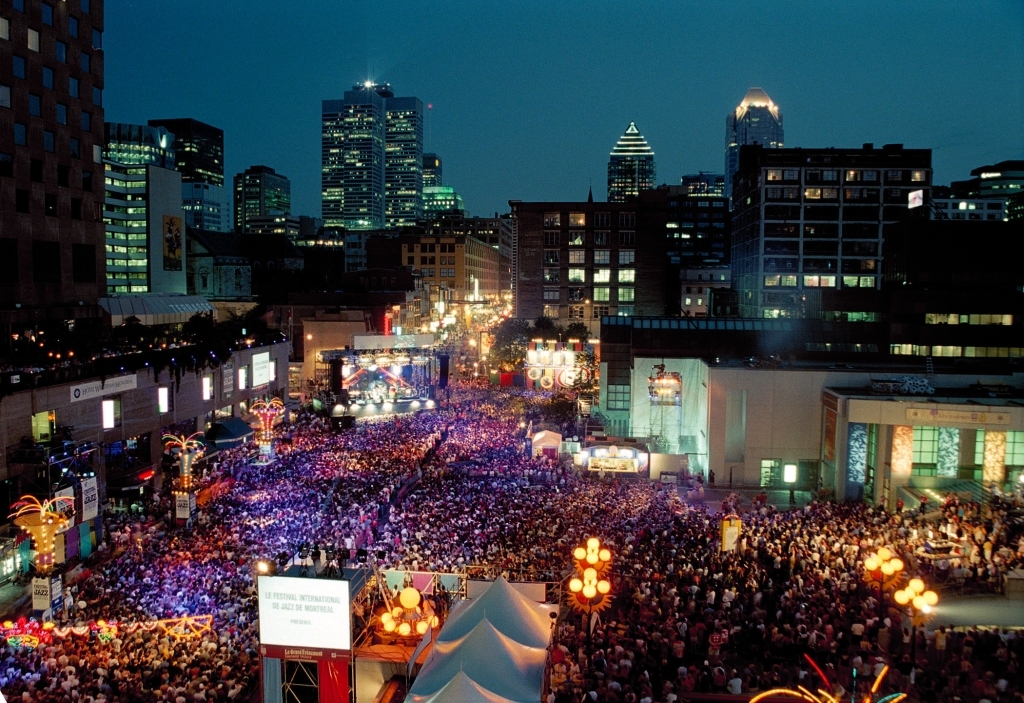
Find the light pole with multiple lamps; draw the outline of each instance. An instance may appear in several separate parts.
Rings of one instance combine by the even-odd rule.
[[[891,586],[900,575],[904,568],[903,562],[898,558],[886,547],[882,547],[873,555],[866,558],[864,562],[866,577],[869,581],[877,581],[878,585],[879,605],[879,614],[881,619],[885,618],[884,595],[884,589],[887,585]]]
[[[916,667],[916,631],[919,625],[923,625],[929,619],[934,607],[938,601],[938,596],[934,591],[926,590],[926,586],[923,580],[919,578],[914,578],[909,581],[907,588],[894,592],[894,599],[900,606],[907,606],[911,609],[912,623],[911,658],[912,664]]]
[[[573,554],[576,572],[569,582],[569,603],[572,608],[587,616],[586,627],[588,642],[591,643],[593,614],[610,607],[612,598],[610,581],[604,576],[610,571],[612,556],[610,550],[602,546],[599,539],[592,537],[587,540],[585,546],[576,547]]]

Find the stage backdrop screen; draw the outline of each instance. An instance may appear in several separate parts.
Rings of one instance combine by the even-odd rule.
[[[347,650],[351,648],[350,601],[349,585],[348,581],[271,576],[259,576],[258,580],[259,598],[259,623],[261,644],[288,647],[300,647],[316,649]]]
[[[257,387],[270,383],[270,352],[252,354],[252,386]]]

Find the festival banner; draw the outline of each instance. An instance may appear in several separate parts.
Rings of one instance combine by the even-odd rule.
[[[83,522],[90,521],[97,517],[98,511],[98,494],[97,479],[94,477],[82,479],[82,513],[81,518]]]
[[[34,611],[44,611],[50,608],[50,590],[51,584],[49,579],[45,577],[32,578],[32,607]]]
[[[182,217],[163,215],[163,270],[168,271],[182,271],[183,232]]]

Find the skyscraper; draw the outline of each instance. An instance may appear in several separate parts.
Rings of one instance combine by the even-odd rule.
[[[430,187],[439,186],[443,185],[442,168],[442,161],[440,155],[433,153],[427,153],[423,155],[423,187]]]
[[[345,92],[343,100],[323,100],[322,105],[322,214],[326,227],[344,227],[348,229],[383,229],[385,219],[385,131],[386,117],[384,99],[374,89],[374,84],[368,83]]]
[[[191,118],[149,120],[150,127],[164,127],[175,135],[175,168],[182,176],[182,190],[181,197],[187,226],[217,232],[231,231],[232,222],[229,190],[224,187],[224,135],[223,130]]]
[[[176,146],[174,136],[162,127],[117,123],[105,123],[106,142],[104,153],[106,172],[106,194],[103,215],[106,233],[106,290],[109,295],[140,293],[185,293],[187,289],[183,210],[181,200],[181,175],[174,170]]]
[[[385,97],[386,122],[385,151],[386,155],[385,172],[386,187],[385,192],[385,225],[388,229],[413,226],[423,213],[423,128],[424,122],[423,103],[416,97],[389,97]]]
[[[253,166],[234,177],[234,196],[235,230],[242,235],[249,232],[249,218],[271,215],[282,214],[287,215],[291,213],[290,182],[288,178],[278,173],[272,168],[264,166]]]
[[[630,122],[625,132],[611,152],[608,167],[608,202],[625,202],[636,198],[641,191],[653,188],[655,183],[655,168],[654,153],[644,138],[639,132],[634,122]]]
[[[377,229],[413,226],[423,213],[423,103],[416,97],[395,97],[389,84],[376,84],[369,81],[345,92],[343,100],[325,100],[322,104],[322,190],[323,216],[326,226],[350,229]]]
[[[725,192],[728,197],[732,197],[732,179],[739,167],[739,150],[742,145],[759,144],[767,148],[780,148],[784,147],[783,118],[781,110],[761,87],[752,87],[734,111],[727,115],[727,124],[725,144]]]

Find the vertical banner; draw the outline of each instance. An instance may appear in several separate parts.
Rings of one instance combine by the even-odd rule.
[[[98,515],[98,492],[97,479],[93,477],[82,479],[82,508],[81,521],[85,522],[93,520]]]
[[[278,658],[262,657],[263,703],[283,703],[283,693],[282,660]]]
[[[93,530],[95,534],[96,543],[98,544],[101,543],[103,538],[102,515],[98,515],[93,522]]]
[[[63,610],[63,595],[62,576],[56,575],[50,578],[50,608],[55,616]]]
[[[37,577],[32,579],[32,607],[33,611],[44,611],[50,608],[50,591],[51,583],[48,577]]]
[[[960,447],[960,432],[959,428],[939,427],[938,429],[936,463],[936,476],[957,477],[959,473]]]
[[[69,486],[54,492],[54,498],[68,498],[72,501],[69,503],[61,503],[58,507],[59,511],[64,515],[69,517],[71,524],[75,524],[79,519],[76,514],[75,505],[75,490],[73,486]]]
[[[90,523],[83,523],[79,526],[80,552],[81,558],[84,559],[91,555],[93,550],[92,535],[90,527]]]
[[[182,264],[183,230],[182,217],[163,215],[163,270],[168,271],[182,271]]]
[[[54,564],[60,564],[65,562],[66,558],[65,533],[55,535],[54,540]],[[72,539],[74,536],[72,532]]]
[[[1001,485],[1005,480],[1006,476],[1005,457],[1006,453],[1007,435],[1005,431],[986,430],[984,442],[983,465],[983,481],[985,485],[993,484]]]
[[[70,560],[79,556],[80,540],[74,528],[60,537],[64,538],[65,546],[65,551],[66,559]]]
[[[837,419],[837,413],[834,409],[825,407],[824,412],[823,460],[830,463],[833,467],[835,466]]]
[[[336,659],[322,659],[318,661],[319,687],[319,703],[348,703],[350,699],[348,657],[341,657]]]
[[[736,551],[741,531],[742,522],[738,516],[734,515],[730,515],[723,518],[721,525],[721,552],[731,552]]]
[[[845,500],[858,500],[862,500],[866,471],[868,440],[866,423],[848,423],[848,430],[846,484]]]

